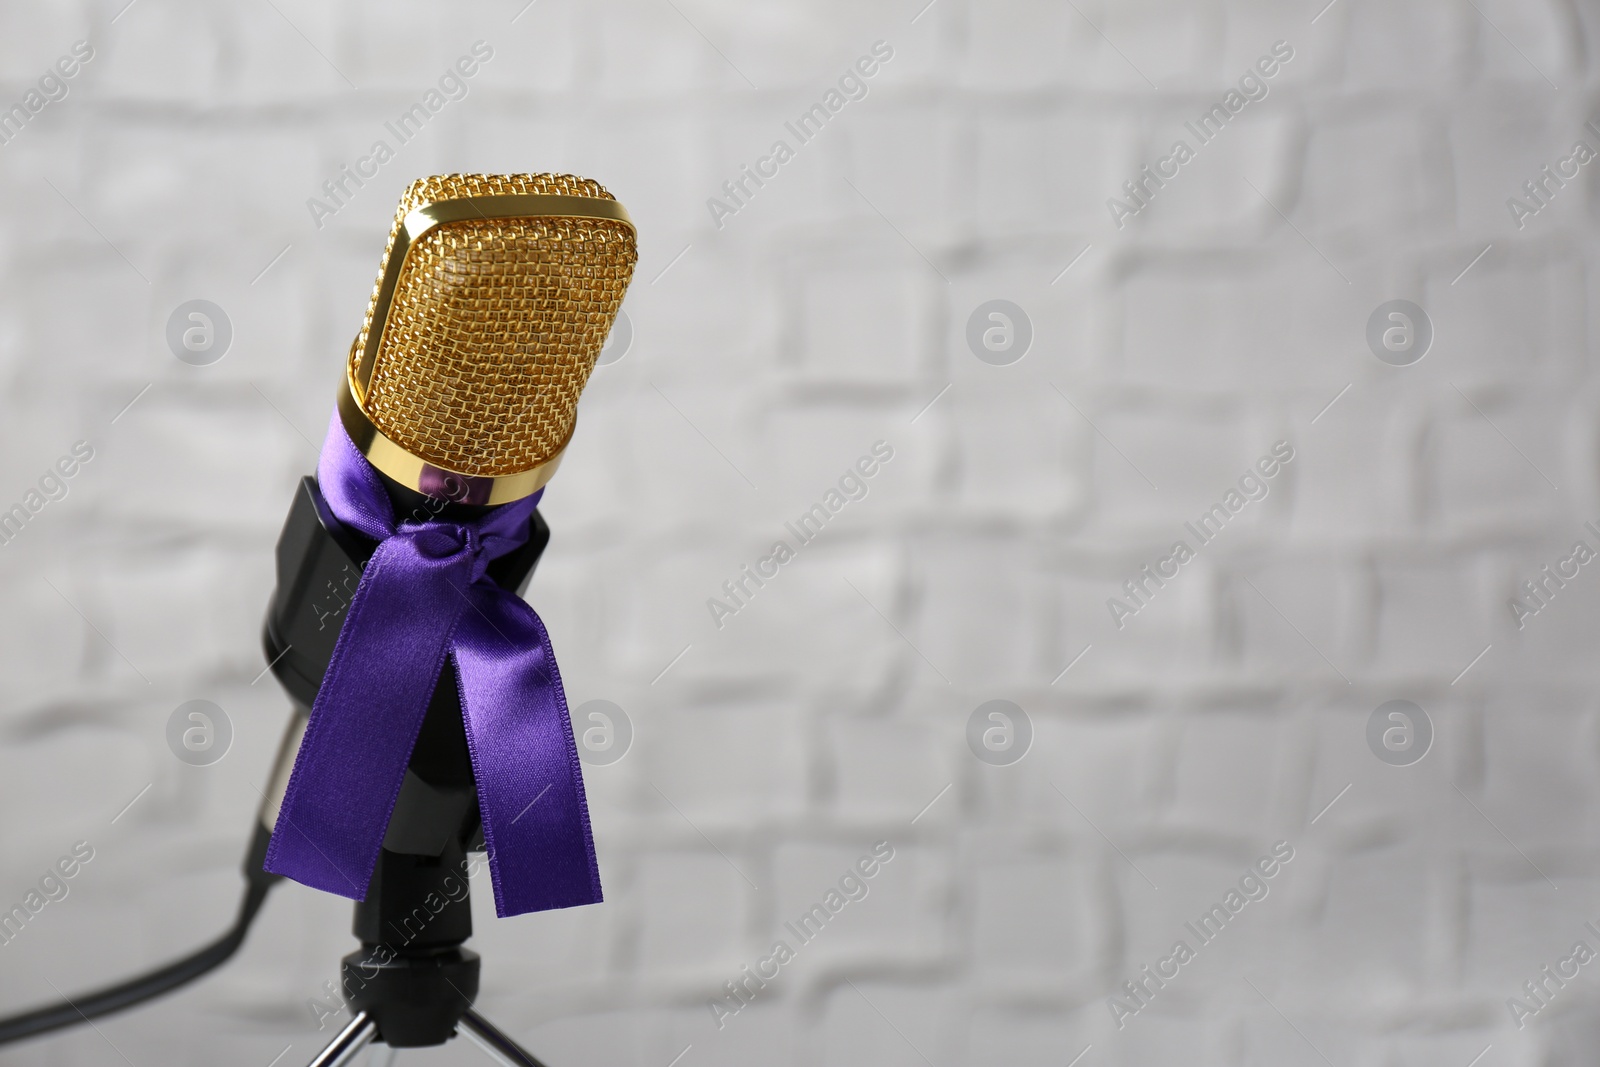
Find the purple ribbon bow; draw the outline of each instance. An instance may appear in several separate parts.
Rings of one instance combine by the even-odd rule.
[[[359,581],[310,717],[263,866],[318,890],[364,900],[410,756],[447,655],[455,667],[498,916],[600,902],[602,895],[578,756],[560,676],[545,627],[529,605],[485,576],[488,563],[523,544],[540,494],[495,509],[479,521],[397,521],[377,475],[353,444],[335,413],[318,464],[318,486],[337,520],[379,544]]]

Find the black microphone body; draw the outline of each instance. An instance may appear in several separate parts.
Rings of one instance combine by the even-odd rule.
[[[363,947],[343,960],[341,990],[352,1014],[367,1011],[390,1047],[421,1047],[447,1042],[478,990],[479,956],[460,946],[472,933],[468,878],[473,866],[466,855],[484,846],[475,785],[454,669],[447,659],[426,711],[365,900],[355,904],[353,932]],[[314,479],[308,476],[299,483],[276,549],[277,584],[266,613],[262,639],[270,667],[294,706],[261,809],[249,863],[260,865],[277,822],[293,763],[362,571],[377,544],[337,522]],[[488,577],[506,590],[522,594],[549,539],[549,528],[537,510],[530,516],[527,542],[488,564]],[[421,521],[471,521],[493,508],[431,499],[383,478],[397,514]]]

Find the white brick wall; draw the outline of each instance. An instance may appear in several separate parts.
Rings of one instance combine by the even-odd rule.
[[[449,170],[571,170],[603,181],[642,228],[630,353],[596,374],[546,512],[555,536],[530,598],[551,629],[573,701],[615,700],[634,720],[634,749],[587,775],[607,903],[501,922],[479,898],[485,1010],[554,1065],[868,1065],[1583,1065],[1600,1039],[1600,989],[1590,967],[1519,1031],[1505,1002],[1600,922],[1600,730],[1594,638],[1600,571],[1588,567],[1519,633],[1506,601],[1600,516],[1599,430],[1589,355],[1593,180],[1587,169],[1519,232],[1504,201],[1593,130],[1600,17],[1580,0],[1110,0],[820,4],[656,0],[225,4],[98,0],[16,10],[0,38],[0,102],[16,101],[79,38],[96,56],[0,155],[0,509],[12,505],[80,438],[96,456],[0,555],[0,904],[10,906],[76,840],[97,856],[0,956],[0,1005],[19,1008],[147,966],[212,936],[232,914],[239,856],[286,715],[257,644],[275,539],[296,478],[310,469],[398,192],[416,175]],[[205,983],[147,1009],[0,1054],[17,1064],[233,1064],[304,1063],[324,1040],[305,1005],[350,946],[346,903],[291,885],[278,890],[239,960]],[[704,604],[880,438],[896,450],[871,487],[719,632]],[[1119,630],[1105,603],[1281,438],[1296,457],[1255,503]],[[896,859],[721,1032],[706,1005],[876,841],[887,839]],[[480,38],[496,51],[469,87],[320,230],[305,203]],[[1269,88],[1119,231],[1104,205],[1280,39],[1296,50]],[[718,230],[705,204],[880,38],[895,54],[838,117]],[[1120,1030],[1107,1003],[1279,839],[1296,858]],[[171,309],[194,297],[218,302],[234,324],[232,351],[208,368],[179,363],[162,338]],[[1409,768],[1380,763],[1365,739],[1370,713],[1394,697],[1417,701],[1433,719],[1433,750]],[[1367,351],[1367,316],[1394,297],[1424,305],[1436,340],[1420,364],[1388,367]],[[167,715],[194,697],[220,703],[236,733],[222,763],[186,767],[165,746]],[[966,348],[967,316],[995,297],[1024,307],[1035,339],[1020,363],[990,367]],[[967,748],[967,716],[992,698],[1020,703],[1036,735],[1020,763],[990,767]],[[415,1063],[475,1063],[464,1045],[402,1058]]]

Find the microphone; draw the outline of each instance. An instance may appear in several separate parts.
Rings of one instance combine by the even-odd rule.
[[[500,504],[528,496],[549,480],[574,430],[578,400],[613,323],[637,260],[634,227],[623,207],[597,182],[565,175],[457,175],[419,179],[402,198],[364,323],[353,344],[338,410],[351,439],[376,468],[403,486],[439,499],[451,473],[460,475],[465,504]]]
[[[577,405],[638,261],[634,226],[622,206],[595,181],[559,174],[451,174],[418,180],[402,196],[365,319],[350,352],[316,476],[302,479],[277,546],[277,581],[263,629],[267,660],[295,709],[266,788],[244,867],[246,890],[233,926],[216,940],[151,972],[0,1020],[0,1045],[88,1021],[173,991],[220,966],[238,950],[272,886],[283,876],[358,899],[353,930],[364,947],[343,960],[341,986],[354,1019],[316,1063],[345,1062],[374,1038],[398,1048],[438,1044],[463,1031],[508,1062],[537,1062],[469,1008],[479,989],[479,959],[460,945],[471,935],[467,852],[486,847],[499,915],[595,902],[601,895],[579,765],[559,675],[542,622],[519,597],[550,536],[536,505],[573,434]]]
[[[278,583],[263,627],[266,656],[295,709],[265,793],[250,864],[356,900],[381,899],[384,882],[415,875],[405,856],[464,869],[463,852],[486,845],[500,915],[597,901],[601,895],[567,707],[542,623],[518,598],[549,536],[536,505],[573,435],[578,401],[618,311],[637,260],[635,229],[624,208],[599,183],[566,174],[450,174],[415,181],[400,201],[364,321],[351,347],[317,478],[303,479],[277,547]],[[437,919],[425,937],[460,940]],[[374,931],[394,916],[372,915]]]

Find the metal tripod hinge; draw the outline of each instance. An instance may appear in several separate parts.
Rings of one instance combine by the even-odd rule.
[[[473,1010],[469,1009],[460,1018],[459,1030],[502,1067],[546,1067],[541,1062]],[[364,1012],[360,1012],[312,1063],[309,1067],[346,1067],[354,1063],[355,1057],[378,1036],[376,1023]]]

